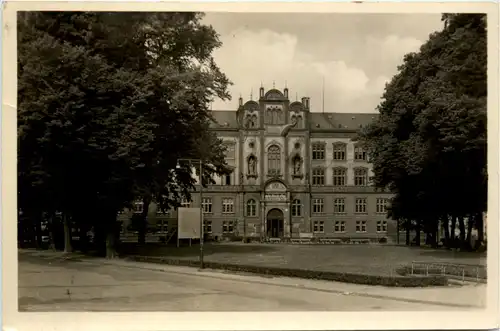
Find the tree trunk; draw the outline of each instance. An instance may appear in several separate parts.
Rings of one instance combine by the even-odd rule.
[[[472,232],[473,226],[475,223],[475,215],[470,215],[468,219],[467,229],[467,233],[466,238],[467,247],[470,251],[473,247],[472,242]]]
[[[456,244],[456,234],[455,236],[456,223],[457,219],[456,216],[453,215],[452,218],[450,233],[451,240],[450,241],[450,248],[455,248]]]
[[[64,252],[68,253],[72,252],[71,233],[71,227],[70,220],[66,214],[63,214],[62,217],[63,217],[64,231]]]
[[[43,213],[41,213],[35,212],[33,220],[34,220],[34,230],[35,228],[34,237],[34,242],[37,249],[41,249],[43,244],[42,239],[42,230],[41,225],[43,218]]]
[[[141,214],[141,219],[139,220],[138,237],[138,243],[141,244],[145,244],[146,242],[147,220],[147,218],[149,210],[149,205],[151,201],[151,197],[149,195],[145,195],[143,198],[143,210]]]
[[[445,239],[444,243],[444,247],[449,248],[450,244],[450,227],[448,215],[447,215],[442,218],[442,226],[444,230]]]
[[[478,233],[478,246],[483,244],[484,240],[485,240],[484,227],[484,222],[483,213],[479,213],[477,216],[476,221],[476,225]]]
[[[115,231],[111,230],[107,233],[106,240],[106,258],[109,259],[113,259],[117,256],[116,251],[116,235]]]
[[[416,226],[416,232],[415,241],[415,245],[419,247],[421,242],[421,222],[422,221],[418,220]]]
[[[460,248],[464,248],[466,244],[465,240],[466,238],[466,231],[465,227],[464,218],[465,217],[461,216],[459,217],[458,218],[459,222],[460,238],[460,242],[459,246]]]
[[[400,242],[400,220],[398,219],[396,224],[397,224],[396,232],[397,234],[397,243],[399,246]]]
[[[411,245],[411,237],[410,233],[411,229],[411,222],[408,220],[406,220],[406,245],[409,246]]]
[[[55,240],[54,235],[55,237],[55,214],[51,212],[48,225],[49,227],[49,249],[55,251],[56,249]]]

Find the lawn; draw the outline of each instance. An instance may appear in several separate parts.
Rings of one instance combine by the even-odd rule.
[[[360,273],[378,275],[395,274],[395,268],[415,261],[480,265],[486,265],[486,253],[455,252],[442,249],[438,250],[425,248],[397,246],[369,245],[299,245],[265,244],[219,243],[204,244],[205,261],[224,263],[298,269]],[[124,256],[130,255],[153,256],[178,259],[198,260],[199,252],[199,245],[178,248],[174,246],[164,246],[157,244],[148,244],[141,246],[131,243],[127,243],[122,246],[120,254]]]

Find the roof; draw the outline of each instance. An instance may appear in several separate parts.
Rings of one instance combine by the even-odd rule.
[[[347,130],[359,130],[360,128],[365,126],[377,119],[379,114],[375,113],[310,113],[310,127],[311,131],[341,129]],[[238,128],[237,113],[236,111],[220,110],[222,111],[213,111],[213,116],[215,121],[211,127],[215,129],[220,128]]]
[[[216,122],[213,123],[212,128],[238,128],[237,113],[236,111],[229,111],[226,110],[222,111],[213,111],[212,114]]]
[[[363,127],[374,121],[379,115],[375,113],[310,113],[310,129],[314,131],[315,130],[341,129],[354,130],[358,130]]]

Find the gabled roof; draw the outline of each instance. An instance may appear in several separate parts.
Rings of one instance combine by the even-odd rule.
[[[330,130],[335,129],[354,130],[358,130],[362,127],[366,126],[377,118],[379,114],[373,113],[310,113],[310,128],[312,131],[319,130]]]

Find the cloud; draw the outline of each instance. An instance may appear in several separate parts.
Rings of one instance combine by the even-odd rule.
[[[380,100],[385,85],[396,71],[406,53],[418,50],[422,42],[414,38],[397,36],[393,34],[383,37],[366,36],[361,44],[351,50],[352,56],[357,56],[357,62],[352,58],[337,59],[333,60],[324,56],[318,57],[314,48],[306,47],[301,50],[298,37],[289,33],[279,33],[268,29],[252,30],[244,28],[239,28],[221,36],[223,46],[214,53],[216,61],[221,68],[234,83],[230,90],[234,100],[228,102],[216,101],[213,105],[214,110],[236,109],[237,99],[241,94],[246,102],[252,92],[255,101],[261,81],[266,89],[272,88],[274,80],[276,88],[282,89],[286,83],[290,90],[290,99],[294,100],[303,96],[310,96],[312,110],[318,112],[322,111],[323,98],[322,87],[324,81],[324,112],[374,112]],[[348,43],[337,47],[351,47]],[[369,67],[362,68],[361,63]]]

